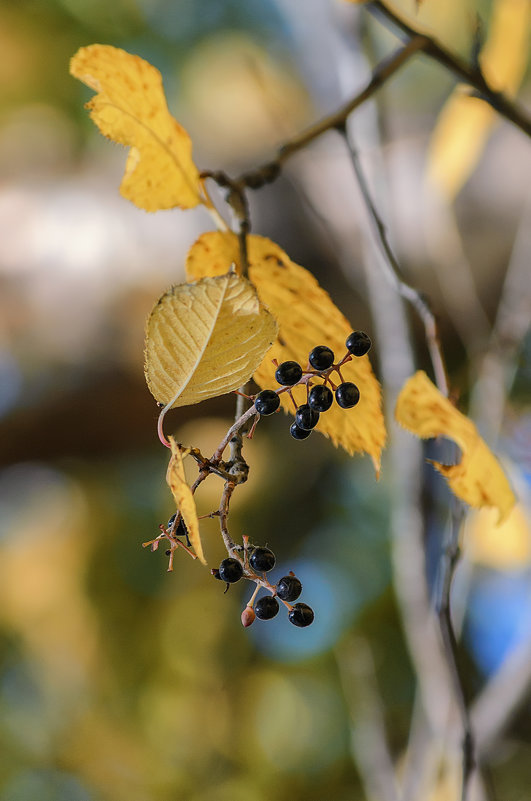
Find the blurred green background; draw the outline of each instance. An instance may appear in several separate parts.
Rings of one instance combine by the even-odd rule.
[[[378,483],[367,458],[350,459],[317,434],[304,444],[291,440],[284,417],[263,420],[246,448],[251,480],[234,495],[230,530],[276,551],[278,577],[292,568],[304,584],[303,599],[317,611],[314,626],[296,631],[283,616],[243,631],[239,617],[250,592],[237,584],[227,594],[203,567],[181,555],[169,575],[163,553],[142,548],[174,510],[165,482],[166,456],[156,437],[157,408],[143,381],[143,330],[150,307],[170,283],[184,280],[183,256],[197,236],[212,225],[203,211],[143,213],[118,195],[126,152],[99,136],[82,105],[92,94],[68,75],[68,61],[78,47],[96,42],[117,45],[148,59],[162,71],[170,108],[192,136],[198,167],[237,172],[265,161],[292,134],[334,108],[363,85],[371,60],[390,50],[396,40],[361,9],[338,3],[243,0],[5,0],[0,3],[0,755],[0,801],[290,801],[365,798],[350,742],[357,725],[359,658],[379,687],[392,755],[398,760],[407,743],[415,684],[394,599],[389,539],[392,482],[385,465]],[[364,153],[385,161],[386,189],[379,195],[409,279],[430,296],[438,313],[453,387],[468,397],[493,324],[506,271],[529,197],[529,142],[506,122],[497,126],[477,170],[456,202],[457,223],[442,223],[437,207],[426,211],[420,191],[431,132],[453,82],[441,69],[417,60],[381,92],[379,104],[355,116]],[[366,215],[339,144],[331,133],[288,166],[278,182],[251,197],[253,230],[276,240],[294,260],[312,270],[355,326],[374,334],[366,276]],[[463,655],[471,691],[481,688],[514,646],[531,637],[528,530],[524,522],[518,555],[500,567],[495,556],[468,572],[471,615]],[[513,359],[515,383],[502,428],[502,448],[526,496],[530,475],[529,338]],[[523,798],[531,780],[529,705],[527,700],[491,766],[493,784],[504,801]],[[167,416],[180,441],[212,452],[231,422],[235,400],[229,396]],[[488,26],[490,2],[423,3],[422,16],[456,52],[469,53],[477,12]],[[224,557],[216,521],[206,520],[203,539],[210,567]],[[212,476],[197,496],[200,514],[217,509],[221,481]],[[425,527],[436,558],[445,513],[437,508]],[[410,320],[418,367],[429,368],[420,325]],[[443,495],[445,489],[427,472],[426,505]],[[469,265],[465,290],[460,266],[452,275],[457,256]],[[376,111],[381,142],[370,140]],[[528,74],[520,97],[531,100]],[[372,363],[379,374],[380,356],[375,348]]]

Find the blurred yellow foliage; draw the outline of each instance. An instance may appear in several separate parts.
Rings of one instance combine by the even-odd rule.
[[[191,155],[192,149],[190,138],[169,112],[164,94],[160,72],[146,61],[137,56],[115,47],[95,44],[80,49],[72,59],[70,65],[71,74],[95,90],[97,94],[87,105],[92,119],[105,136],[131,148],[127,159],[125,175],[120,188],[122,195],[147,212],[176,207],[191,208],[202,202],[198,172]]]
[[[201,562],[206,565],[199,530],[199,525],[194,497],[191,490],[186,481],[181,450],[170,435],[169,439],[172,454],[168,467],[166,480],[174,498],[177,510],[181,513],[187,530],[191,545]]]
[[[445,436],[455,441],[463,452],[460,464],[449,466],[434,462],[434,466],[445,476],[454,494],[473,507],[496,507],[498,511],[498,521],[503,522],[515,504],[515,498],[502,467],[479,434],[473,422],[457,410],[435,386],[423,371],[419,371],[406,382],[397,399],[395,414],[396,420],[404,427],[419,437],[426,438]]]
[[[194,145],[209,153],[212,160],[256,160],[310,122],[313,115],[312,104],[306,87],[294,68],[291,56],[282,57],[280,48],[276,49],[274,57],[255,37],[242,31],[218,30],[210,36],[206,36],[191,49],[180,71],[179,76],[188,115],[193,126]]]
[[[517,504],[501,524],[497,525],[496,511],[492,509],[483,509],[471,513],[468,517],[466,527],[466,542],[470,549],[471,558],[478,563],[497,570],[510,570],[521,569],[529,564],[531,557],[531,529],[524,509],[521,504]]]
[[[450,202],[457,195],[477,165],[487,139],[496,120],[496,113],[492,107],[478,98],[470,96],[468,87],[459,86],[454,91],[440,113],[438,121],[432,135],[427,162],[427,178]],[[527,0],[495,0],[489,34],[479,56],[480,65],[487,81],[496,90],[514,94],[523,78],[529,56],[528,45],[529,29],[531,21],[531,3]]]
[[[269,239],[251,234],[248,239],[249,276],[261,300],[276,318],[279,326],[278,338],[254,374],[255,381],[264,389],[276,386],[274,358],[280,363],[286,360],[295,360],[306,367],[309,351],[318,344],[327,344],[338,356],[346,352],[345,340],[353,328],[310,272],[293,262],[281,248]],[[364,356],[346,363],[341,369],[344,381],[353,381],[360,389],[360,401],[353,410],[345,410],[334,404],[320,419],[317,428],[337,445],[341,445],[348,453],[365,452],[371,456],[377,472],[380,466],[381,450],[385,442],[385,426],[381,409],[381,393],[379,384],[374,375],[368,357]],[[224,273],[232,263],[241,266],[237,236],[231,233],[209,232],[199,238],[189,252],[186,265],[188,279]],[[280,397],[284,410],[293,413],[293,404],[284,392]],[[294,389],[294,395],[299,403],[305,402],[305,388]]]
[[[385,7],[396,17],[412,27],[421,35],[425,35],[433,37],[454,52],[462,52],[468,45],[468,30],[473,13],[472,7],[475,0],[428,0],[382,0]],[[349,0],[350,3],[362,5],[369,0]]]

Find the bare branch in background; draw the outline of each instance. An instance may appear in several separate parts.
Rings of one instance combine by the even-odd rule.
[[[455,501],[452,513],[439,563],[439,585],[437,599],[437,607],[446,655],[452,677],[454,690],[454,696],[458,706],[461,719],[463,756],[462,769],[461,796],[462,801],[466,800],[469,781],[476,766],[475,747],[475,738],[472,727],[464,684],[459,665],[457,649],[457,640],[452,621],[450,595],[453,578],[460,558],[459,538],[465,511],[463,503]]]
[[[352,134],[343,129],[343,135],[362,196],[366,205],[377,242],[384,256],[380,263],[384,271],[384,275],[401,297],[408,301],[413,307],[419,316],[425,328],[426,341],[432,364],[436,383],[439,389],[444,395],[448,396],[448,388],[447,375],[435,316],[427,299],[420,294],[417,290],[403,280],[402,275],[402,270],[391,246],[385,225],[374,204],[368,184],[362,168],[358,153],[353,141]]]
[[[492,746],[495,741],[507,726],[522,703],[528,699],[531,692],[531,637],[511,653],[507,658],[499,670],[494,674],[471,707],[471,715],[473,727],[476,732],[477,748],[479,755],[485,754]]]
[[[398,801],[399,795],[393,761],[390,753],[386,735],[383,704],[376,683],[374,662],[368,641],[360,636],[348,640],[340,645],[335,652],[342,682],[343,690],[351,720],[351,750],[365,787],[366,796],[369,801]]]
[[[454,210],[443,198],[437,198],[434,192],[425,192],[423,197],[426,223],[425,228],[425,243],[427,252],[443,297],[448,314],[471,360],[477,357],[484,348],[490,334],[490,323],[479,299],[470,263],[465,253]]]
[[[276,179],[285,160],[306,146],[327,131],[343,127],[351,113],[367,101],[397,72],[415,55],[421,52],[438,62],[454,75],[474,89],[476,96],[486,101],[502,116],[515,125],[527,135],[531,137],[531,118],[516,102],[490,87],[480,70],[450,52],[425,32],[416,30],[380,0],[374,0],[368,7],[407,35],[408,40],[404,47],[379,63],[374,69],[367,86],[337,111],[311,126],[301,133],[286,141],[279,149],[274,159],[258,168],[242,174],[236,179],[235,184],[256,189]]]
[[[531,136],[531,119],[527,111],[523,109],[513,100],[509,98],[503,93],[497,91],[490,86],[476,63],[469,64],[458,56],[452,53],[424,30],[414,27],[401,17],[395,9],[391,9],[384,0],[374,0],[368,6],[369,10],[386,23],[390,23],[390,28],[397,28],[409,38],[423,36],[422,52],[427,56],[440,64],[460,80],[467,84],[475,90],[475,95],[488,103],[502,116],[522,130],[527,136]]]
[[[241,185],[256,189],[271,181],[275,180],[279,173],[281,166],[285,160],[305,147],[324,133],[344,125],[347,119],[352,112],[372,97],[377,90],[388,80],[414,55],[422,48],[424,40],[420,37],[416,37],[404,47],[401,48],[388,58],[383,60],[374,70],[371,78],[365,88],[333,114],[324,118],[298,135],[285,142],[278,151],[276,158],[261,167],[243,174],[235,181]]]
[[[531,201],[524,210],[514,244],[502,289],[496,317],[487,352],[484,356],[473,392],[471,406],[473,416],[483,434],[489,442],[495,443],[499,435],[505,408],[506,399],[514,379],[518,350],[531,324],[531,285],[529,267],[529,255],[531,251]]]
[[[471,403],[474,416],[487,439],[495,443],[499,435],[505,410],[506,400],[514,379],[518,349],[531,323],[531,287],[529,279],[529,254],[531,247],[531,203],[524,210],[507,271],[488,350],[482,362]],[[529,695],[531,688],[531,638],[527,638],[507,659],[482,690],[472,705],[472,720],[477,736],[478,752],[484,753],[502,732],[518,708]],[[525,487],[521,487],[520,495],[525,497]]]

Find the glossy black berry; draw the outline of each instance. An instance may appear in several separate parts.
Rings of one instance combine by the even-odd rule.
[[[263,620],[269,620],[276,616],[279,610],[279,604],[275,597],[271,596],[264,596],[255,603],[254,609],[256,617]]]
[[[236,558],[229,557],[222,561],[219,568],[219,579],[228,583],[235,583],[243,576],[243,568],[241,563]]]
[[[266,572],[270,570],[274,567],[276,559],[274,554],[270,549],[262,547],[257,547],[252,553],[249,560],[252,568],[258,572]]]
[[[330,408],[333,402],[333,393],[326,385],[318,385],[313,387],[310,391],[308,399],[308,403],[310,407],[318,412],[325,412]]]
[[[311,624],[314,619],[314,612],[306,603],[296,603],[290,612],[288,616],[291,623],[299,627],[305,627]]]
[[[322,345],[314,348],[309,355],[309,361],[313,369],[321,371],[330,368],[334,361],[334,352],[327,346]]]
[[[367,334],[362,331],[354,331],[347,337],[346,344],[347,350],[354,356],[360,357],[366,354],[369,350],[371,346],[371,340]]]
[[[185,537],[188,545],[190,545],[187,528],[182,517],[181,518],[174,532],[173,531],[173,536],[178,537]],[[177,515],[177,512],[172,515],[168,521],[167,526],[167,530],[170,531]]]
[[[297,410],[295,416],[295,423],[300,429],[309,430],[313,429],[317,425],[320,416],[318,411],[314,409],[308,404],[302,404]]]
[[[257,412],[261,415],[269,415],[274,413],[280,406],[280,399],[276,392],[272,390],[264,390],[259,393],[255,399],[255,407]]]
[[[173,524],[177,516],[177,512],[176,511],[169,519],[167,525],[167,530],[170,531]],[[181,521],[182,523],[182,519],[181,517]],[[178,525],[177,529],[179,527]]]
[[[280,385],[291,386],[297,383],[302,378],[302,368],[296,361],[285,361],[279,365],[275,373],[275,379]]]
[[[293,422],[290,428],[290,432],[291,436],[297,440],[303,440],[307,438],[312,432],[310,428],[310,430],[302,429],[298,426],[296,422]]]
[[[300,595],[302,591],[302,585],[299,579],[294,576],[288,575],[281,578],[277,585],[276,590],[277,596],[282,600],[291,602],[297,599]]]
[[[354,406],[358,403],[360,396],[359,390],[357,386],[351,382],[345,382],[340,384],[336,390],[335,394],[337,402],[342,408],[350,408]]]

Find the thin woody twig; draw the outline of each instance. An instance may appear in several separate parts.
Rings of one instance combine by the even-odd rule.
[[[462,782],[462,801],[466,799],[469,781],[475,764],[474,753],[474,741],[464,687],[457,660],[457,644],[450,613],[450,589],[460,554],[458,544],[459,528],[463,512],[461,505],[460,511],[454,516],[451,539],[441,560],[440,570],[441,592],[437,605],[445,655],[451,675],[455,698],[461,719],[463,734],[462,750],[463,755]],[[361,167],[357,151],[346,131],[342,131],[364,201],[368,209],[376,236],[385,257],[382,261],[386,277],[395,288],[397,292],[414,306],[424,324],[426,339],[438,388],[444,395],[448,396],[448,385],[442,350],[439,341],[435,317],[426,300],[421,297],[418,291],[402,280],[400,266],[390,244],[385,226],[372,198],[365,175]]]
[[[227,525],[227,519],[229,511],[229,506],[230,500],[236,486],[234,482],[226,481],[220,502],[219,509],[220,528],[222,537],[226,548],[229,554],[233,554],[237,548],[236,544],[229,533]]]
[[[273,160],[256,169],[242,174],[234,183],[251,188],[258,188],[276,179],[284,161],[326,132],[343,126],[352,112],[368,100],[403,66],[415,55],[420,52],[436,61],[475,91],[475,95],[489,104],[503,117],[511,122],[525,134],[531,137],[531,119],[528,113],[513,100],[490,86],[480,70],[449,51],[432,37],[423,31],[416,30],[380,0],[376,0],[367,6],[410,37],[408,43],[377,65],[366,87],[334,113],[324,118],[284,143]]]
[[[437,599],[437,609],[446,656],[451,673],[454,689],[454,694],[458,707],[461,719],[463,739],[462,744],[462,768],[461,801],[465,801],[471,776],[476,766],[475,749],[475,741],[471,721],[468,702],[465,691],[464,682],[459,668],[457,642],[451,615],[450,593],[453,580],[460,558],[459,535],[465,512],[464,505],[456,501],[453,505],[450,526],[439,565],[439,591]]]
[[[439,621],[442,643],[438,637],[433,618],[427,583],[421,580],[419,572],[414,580],[420,592],[412,593],[408,577],[412,561],[420,562],[419,567],[423,573],[423,544],[418,536],[421,532],[417,514],[410,515],[409,525],[416,529],[417,543],[414,536],[404,537],[404,526],[399,526],[400,532],[394,543],[395,579],[411,650],[420,684],[422,697],[435,742],[443,738],[449,716],[458,715],[463,739],[461,750],[462,766],[461,799],[465,801],[473,765],[473,739],[462,679],[457,666],[455,637],[450,616],[450,589],[458,557],[457,547],[452,553],[452,560],[441,566],[442,588]],[[442,351],[438,338],[435,317],[429,305],[414,288],[409,286],[402,278],[400,266],[391,246],[384,223],[377,209],[359,160],[356,148],[348,138],[345,125],[338,127],[344,137],[365,204],[369,213],[373,230],[383,255],[381,272],[397,293],[412,304],[423,321],[437,385],[443,394],[448,395],[448,386]],[[394,523],[404,514],[413,511],[410,505],[418,488],[412,486],[413,472],[418,470],[418,465],[411,464],[411,473],[405,482],[405,453],[394,440],[392,446],[393,455],[399,454],[400,468],[401,500],[394,509]],[[428,667],[425,650],[433,645],[432,664]],[[440,696],[441,704],[434,703],[432,689]],[[385,363],[383,368],[386,378],[393,379]],[[388,331],[387,318],[389,309],[386,305],[384,328]],[[419,643],[419,634],[422,630],[423,643]]]
[[[275,159],[256,169],[243,174],[235,182],[253,189],[273,180],[278,176],[282,163],[292,155],[306,146],[327,131],[332,130],[343,125],[350,114],[365,102],[414,55],[425,46],[423,37],[415,37],[405,46],[398,50],[388,58],[383,60],[374,70],[370,80],[365,88],[333,114],[322,119],[285,143],[279,150]]]
[[[519,128],[526,136],[531,136],[531,119],[528,112],[520,107],[515,101],[490,86],[477,64],[470,64],[456,55],[452,53],[429,34],[412,26],[393,9],[389,8],[384,0],[374,0],[367,7],[371,11],[410,37],[422,37],[423,42],[421,48],[425,55],[436,61],[462,81],[472,87],[476,91],[476,96],[490,104],[498,113]]]
[[[365,787],[367,798],[371,801],[398,801],[399,796],[397,779],[387,737],[383,704],[376,681],[376,669],[369,642],[365,638],[358,637],[346,640],[336,648],[336,657],[344,694],[351,720],[351,750]]]
[[[239,254],[241,274],[244,276],[248,276],[249,261],[248,257],[247,238],[251,228],[248,202],[245,192],[245,186],[240,181],[231,179],[224,171],[204,171],[200,174],[202,179],[210,178],[216,182],[218,186],[226,190],[226,201],[232,211],[237,223],[238,231]]]
[[[448,384],[444,360],[439,338],[436,319],[427,299],[422,297],[416,289],[404,281],[401,275],[401,268],[390,244],[386,227],[374,204],[369,187],[358,156],[357,150],[353,143],[352,138],[343,126],[341,132],[346,143],[351,162],[358,181],[359,187],[370,216],[376,238],[385,257],[381,263],[384,268],[386,277],[394,287],[398,293],[414,307],[424,325],[426,341],[430,356],[437,386],[444,395],[448,396]]]
[[[248,410],[241,415],[231,427],[224,437],[214,454],[211,461],[215,462],[220,460],[225,449],[235,433],[237,433],[251,416],[257,413],[254,404],[253,404]]]

